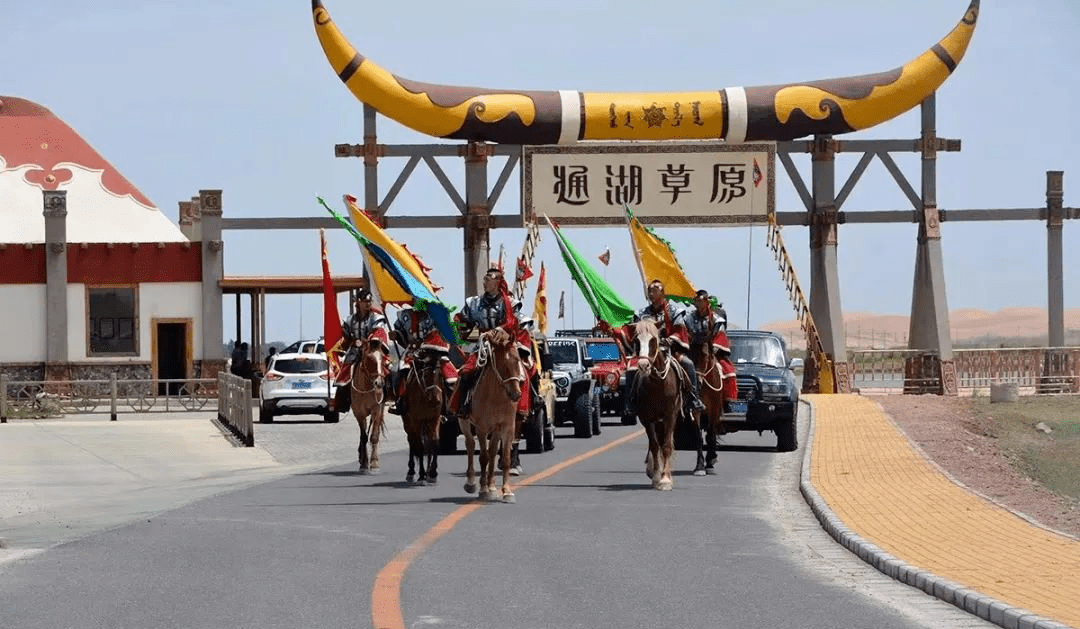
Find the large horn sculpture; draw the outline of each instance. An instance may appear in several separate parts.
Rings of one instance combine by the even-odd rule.
[[[567,91],[508,91],[422,83],[395,76],[359,54],[332,21],[321,0],[311,0],[316,33],[331,66],[355,97],[383,114],[419,132],[442,138],[514,144],[564,144],[587,140],[660,140],[723,139],[729,142],[788,140],[815,134],[839,134],[869,128],[907,112],[939,88],[960,62],[975,31],[980,0],[972,0],[963,18],[951,32],[929,50],[900,68],[878,74],[772,86],[727,88],[713,91],[634,93],[610,93]]]

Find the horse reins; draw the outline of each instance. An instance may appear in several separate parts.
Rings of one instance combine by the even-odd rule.
[[[496,376],[500,380],[500,384],[508,398],[513,402],[513,392],[508,388],[507,383],[515,381],[524,382],[524,378],[519,369],[519,373],[517,376],[503,377],[494,361],[492,361],[491,366]],[[482,342],[479,350],[477,354],[477,369],[482,370],[486,367],[493,351],[491,341],[485,337]],[[476,380],[479,381],[479,375]]]

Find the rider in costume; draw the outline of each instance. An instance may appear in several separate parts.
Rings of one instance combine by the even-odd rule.
[[[399,311],[390,336],[405,352],[398,369],[393,371],[391,377],[391,394],[395,399],[395,404],[387,411],[393,414],[403,415],[405,411],[403,396],[408,373],[418,351],[428,351],[436,354],[445,383],[451,387],[457,382],[458,372],[449,359],[450,345],[441,335],[435,323],[427,312],[416,307],[415,303],[411,306],[405,306]]]
[[[719,363],[723,379],[723,397],[727,400],[737,399],[737,388],[734,367],[730,360],[730,343],[726,333],[726,313],[719,303],[716,312],[712,309],[708,292],[703,289],[697,291],[694,298],[694,308],[686,312],[685,320],[691,346],[710,345]]]
[[[677,360],[685,373],[689,386],[684,381],[684,392],[687,396],[689,409],[693,414],[705,409],[700,397],[700,386],[696,371],[690,358],[686,355],[689,350],[689,336],[685,321],[685,307],[667,300],[663,283],[657,279],[653,279],[648,286],[649,303],[635,315],[634,321],[653,320],[658,326],[663,340],[667,341],[673,357]],[[631,380],[637,375],[633,363],[627,373],[626,413],[632,415],[636,415],[636,396],[637,388]],[[625,347],[630,347],[628,331],[624,328],[613,329],[605,322],[601,322],[600,328],[622,342]]]
[[[389,366],[389,330],[386,319],[381,310],[374,306],[372,293],[366,288],[358,291],[355,302],[355,311],[342,324],[343,345],[348,348],[342,360],[343,366],[341,373],[349,372],[344,366],[352,366],[359,359],[361,351],[356,343],[372,339],[377,340],[384,346],[384,365]],[[349,386],[339,386],[335,398],[335,409],[342,413],[349,409]]]
[[[491,267],[483,277],[484,292],[480,295],[468,297],[461,311],[455,314],[454,319],[463,329],[461,335],[465,336],[471,329],[477,329],[481,334],[497,327],[502,327],[520,344],[523,331],[519,325],[522,303],[510,295],[502,270],[497,267]],[[468,412],[469,394],[479,373],[476,368],[477,354],[474,350],[459,369],[459,378],[449,405],[450,413]],[[525,416],[528,412],[529,395],[522,395],[518,405],[518,413]]]

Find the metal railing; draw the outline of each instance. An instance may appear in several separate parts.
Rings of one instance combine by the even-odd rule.
[[[251,380],[223,372],[218,372],[217,383],[218,404],[217,413],[219,422],[239,438],[246,447],[254,447],[254,436],[252,412],[252,399]]]
[[[108,413],[114,422],[120,413],[176,412],[213,410],[206,407],[217,398],[215,379],[120,379],[113,375],[109,379],[95,380],[59,380],[55,381],[11,380],[0,374],[0,423],[6,423],[9,418],[38,418],[59,417],[71,414]]]
[[[953,352],[958,390],[989,390],[992,384],[1008,383],[1017,385],[1027,392],[1048,393],[1080,393],[1080,348],[996,348],[992,349],[960,349]],[[848,354],[853,376],[853,386],[863,392],[893,393],[922,391],[935,386],[940,376],[936,353],[923,350],[891,349],[874,350],[852,350]]]

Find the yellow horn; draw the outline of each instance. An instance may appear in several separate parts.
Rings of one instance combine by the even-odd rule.
[[[972,0],[963,18],[947,36],[917,58],[894,70],[876,74],[772,86],[727,88],[713,91],[634,93],[499,90],[421,83],[395,76],[359,54],[332,21],[321,0],[311,0],[316,33],[331,66],[355,97],[387,116],[419,132],[442,138],[516,144],[565,144],[585,140],[662,140],[723,139],[729,142],[788,140],[815,134],[840,134],[872,127],[909,111],[940,87],[961,61],[973,36],[979,12],[979,0]]]

